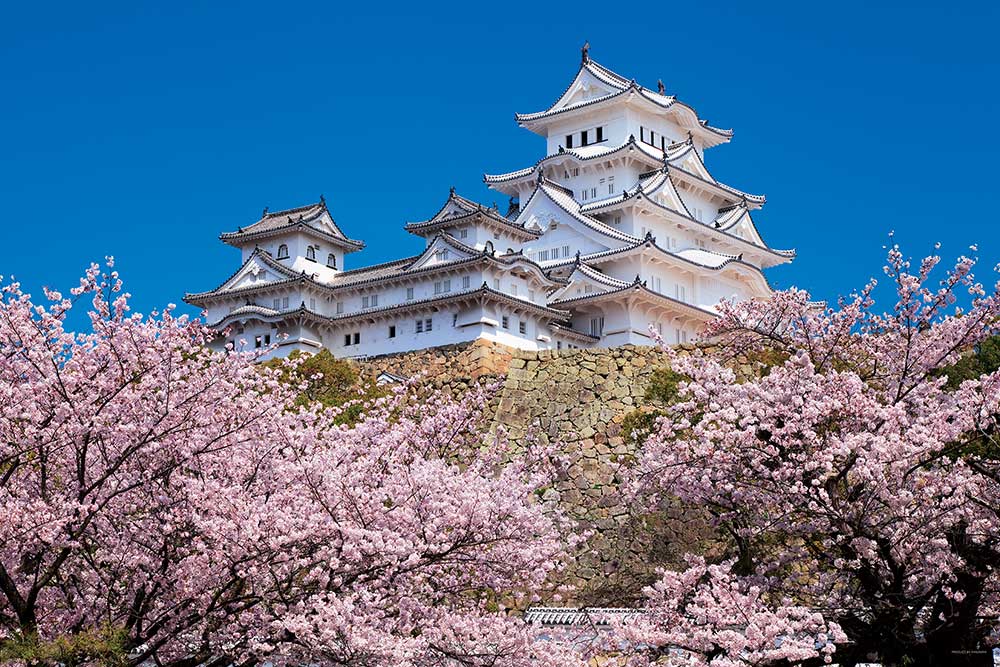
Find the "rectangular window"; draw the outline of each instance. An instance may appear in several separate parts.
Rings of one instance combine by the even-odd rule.
[[[280,299],[276,298],[273,301],[273,309],[275,310],[279,310],[280,308]]]
[[[573,136],[571,133],[570,135],[566,135],[565,140],[565,148],[573,148]]]
[[[640,127],[640,141],[645,142],[645,128],[641,126]]]
[[[562,258],[563,256],[565,258],[569,256],[570,252],[570,247],[567,245],[562,247]]]
[[[498,279],[494,279],[494,289],[499,291],[500,289],[500,280]]]
[[[604,130],[603,126],[596,127],[596,142],[602,142],[604,139]]]
[[[287,297],[283,297],[282,300],[282,309],[287,310],[289,306],[289,298]]]
[[[562,343],[561,341],[557,341],[557,350],[561,350],[562,348]]]
[[[442,289],[442,285],[440,281],[438,281],[434,283],[434,294],[436,295],[441,293]]]
[[[471,280],[469,276],[464,276],[462,280],[462,285],[463,289],[469,289]]]
[[[451,288],[451,281],[450,279],[448,280],[444,280],[442,284],[442,291],[445,292],[450,292]]]
[[[581,201],[586,201],[588,198],[588,191],[584,188],[581,193]]]
[[[388,328],[388,338],[395,338],[396,336],[396,326],[391,324]]]
[[[316,305],[315,298],[310,298],[309,306],[311,310],[315,311],[316,307]]]
[[[544,250],[539,252],[539,261],[547,261],[549,258],[549,252],[548,250]]]
[[[353,344],[356,345],[360,343],[360,334],[361,333],[357,332],[353,334]]]
[[[585,130],[580,132],[581,144],[581,146],[587,146],[588,144],[588,132],[589,131]]]
[[[655,146],[656,140],[656,134],[654,131],[650,131],[649,135],[650,137],[649,143]]]
[[[602,335],[604,323],[604,317],[599,317],[597,318],[592,318],[590,323],[591,335],[596,336]]]
[[[573,171],[573,176],[579,176],[579,168],[574,168]]]
[[[414,297],[414,288],[410,287],[406,289],[406,299],[411,301]]]
[[[459,233],[459,237],[462,239],[466,239],[468,236],[468,229],[462,228]]]
[[[518,294],[518,285],[512,282],[511,287],[511,291],[512,295],[517,296]]]
[[[661,136],[661,151],[666,152],[666,138]]]
[[[351,344],[351,335],[349,334],[345,334],[344,346],[350,346]]]
[[[341,315],[344,311],[344,303],[342,302],[337,302],[336,305],[336,313]]]
[[[501,320],[501,324],[502,328],[507,329],[509,328],[509,320],[508,316],[504,315],[503,315]]]
[[[457,326],[458,315],[457,314],[453,314],[452,322],[453,322],[452,326],[455,327]]]
[[[371,306],[373,307],[378,306],[378,294],[376,294],[371,296]]]
[[[265,334],[264,337],[264,345],[268,347],[271,343],[271,338],[270,334]]]
[[[529,301],[534,302],[535,300],[535,291],[533,290],[529,290],[528,295],[528,297]]]
[[[370,297],[366,295],[362,297],[362,308],[368,308],[370,305]]]
[[[424,320],[424,325],[425,331],[431,331],[433,327],[432,324],[432,319],[428,318]]]
[[[614,217],[614,222],[616,225],[621,223],[622,219],[620,215],[618,215]]]
[[[419,319],[415,321],[415,330],[418,334],[423,332],[423,320]]]
[[[596,198],[597,196],[597,191],[596,187],[591,189],[591,194],[592,198]]]
[[[608,184],[608,193],[610,194],[614,194],[615,190],[615,186],[613,182]]]
[[[258,349],[262,347],[262,337],[260,336],[256,336],[255,339],[255,348],[259,348]]]
[[[523,321],[519,321],[519,333],[522,335],[526,335],[526,323]]]
[[[685,286],[680,285],[675,283],[675,298],[682,301],[686,300],[686,291]]]

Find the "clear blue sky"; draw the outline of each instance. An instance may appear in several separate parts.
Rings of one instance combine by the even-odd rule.
[[[403,222],[427,218],[438,209],[450,187],[487,203],[506,199],[482,186],[481,174],[525,167],[541,156],[544,140],[514,125],[513,113],[543,110],[560,93],[577,70],[580,43],[589,39],[596,61],[652,87],[658,78],[714,125],[736,129],[733,142],[708,151],[707,163],[719,179],[770,199],[756,221],[772,246],[798,248],[799,260],[768,273],[776,286],[799,285],[826,299],[848,291],[879,272],[886,235],[892,228],[910,253],[921,256],[940,240],[947,258],[978,241],[986,268],[1000,260],[996,207],[1000,144],[995,127],[1000,111],[1000,10],[995,2],[779,2],[575,3],[464,2],[451,5],[374,3],[5,3],[0,11],[0,227],[4,241],[0,272],[36,289],[41,283],[68,289],[89,261],[113,254],[140,311],[180,300],[184,292],[213,288],[238,266],[238,252],[216,240],[218,234],[255,221],[264,205],[276,209],[313,201],[323,192],[339,225],[370,247],[348,258],[349,267],[415,253],[422,242],[402,231]]]

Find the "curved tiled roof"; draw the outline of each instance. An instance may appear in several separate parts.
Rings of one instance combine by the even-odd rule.
[[[572,196],[561,186],[543,177],[539,180],[538,184],[526,203],[521,208],[521,214],[527,211],[533,199],[541,192],[557,206],[573,218],[587,227],[605,236],[629,243],[634,243],[640,239],[620,231],[600,221],[581,212],[580,206]]]
[[[661,150],[643,144],[637,141],[634,136],[630,136],[628,141],[617,146],[604,148],[598,151],[587,151],[581,152],[582,149],[567,149],[544,157],[537,161],[533,166],[511,172],[493,175],[484,173],[483,179],[486,184],[501,183],[521,179],[536,173],[539,167],[548,162],[571,157],[581,162],[611,158],[618,154],[638,150],[650,159],[650,164],[660,164],[663,159]],[[668,148],[684,148],[689,145],[685,142],[672,144]],[[668,156],[672,154],[668,152]]]
[[[515,120],[521,124],[549,118],[563,113],[592,106],[634,93],[653,104],[665,110],[675,106],[686,109],[697,120],[697,127],[718,138],[716,143],[727,141],[733,136],[732,130],[725,130],[708,125],[707,121],[700,119],[693,107],[681,102],[675,97],[656,93],[641,86],[633,80],[629,80],[588,58],[581,65],[575,77],[552,106],[544,111],[525,114],[515,114]],[[583,71],[586,71],[614,90],[608,94],[557,108],[556,104],[564,98]]]
[[[290,209],[272,212],[265,210],[260,219],[249,226],[234,232],[222,233],[219,238],[225,242],[243,242],[267,236],[271,236],[298,228],[312,232],[334,243],[352,250],[359,250],[364,247],[364,242],[347,238],[336,224],[326,206],[325,199],[321,197],[319,202]],[[314,225],[325,213],[329,221],[331,232]]]
[[[488,207],[459,195],[452,189],[444,205],[428,220],[408,223],[404,226],[404,230],[420,235],[429,232],[437,231],[476,217],[481,215],[487,222],[492,222],[498,227],[510,232],[517,233],[527,238],[535,238],[537,234],[516,224],[493,207]],[[458,211],[449,215],[445,213],[451,204],[456,204]]]
[[[749,270],[760,277],[768,288],[772,287],[761,269],[743,260],[741,255],[733,255],[694,248],[685,249],[678,252],[672,252],[656,244],[654,239],[650,234],[644,239],[633,245],[580,256],[572,261],[549,265],[545,268],[550,272],[578,264],[574,271],[588,263],[625,255],[644,249],[654,250],[662,255],[700,268],[718,271],[732,264],[736,264]]]
[[[549,276],[544,268],[520,253],[499,256],[485,251],[479,251],[464,244],[450,236],[442,234],[451,244],[468,252],[471,256],[437,263],[412,270],[408,270],[424,253],[413,257],[337,274],[331,282],[320,282],[303,273],[298,274],[278,264],[264,251],[259,251],[268,262],[278,266],[289,276],[287,280],[249,286],[223,292],[218,292],[238,271],[212,291],[184,295],[185,302],[197,305],[207,299],[215,297],[223,298],[263,291],[270,288],[301,282],[322,291],[337,291],[362,287],[380,282],[429,274],[440,271],[457,269],[484,261],[508,267],[521,263],[534,267],[540,277],[553,283],[562,282]]]
[[[538,315],[555,319],[565,319],[569,312],[514,297],[494,289],[484,283],[480,287],[422,299],[330,316],[323,315],[307,308],[304,304],[297,308],[284,311],[274,311],[270,309],[258,307],[250,307],[244,314],[260,314],[265,317],[280,318],[297,315],[305,315],[318,322],[334,324],[387,313],[393,311],[406,311],[479,296],[502,302],[514,308],[520,308]],[[234,310],[209,326],[217,328],[237,314]]]
[[[604,300],[630,291],[634,291],[648,297],[665,301],[674,306],[697,313],[700,317],[718,317],[716,312],[685,302],[649,289],[638,277],[634,282],[623,287],[605,292],[597,292],[577,297],[550,302],[550,306],[566,306],[570,307],[582,303]]]

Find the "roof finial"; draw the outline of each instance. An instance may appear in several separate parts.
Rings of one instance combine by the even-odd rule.
[[[321,193],[320,197],[319,199],[320,203],[325,205],[325,198],[324,194]]]
[[[581,262],[581,254],[579,250],[576,251],[575,260],[575,265],[579,266]]]
[[[660,94],[662,95],[665,94],[665,86],[662,80],[663,79],[658,79],[657,83],[659,95]]]
[[[456,192],[455,186],[451,186],[450,189],[450,195],[453,196],[457,193]]]
[[[268,215],[269,207],[265,206],[263,209],[262,213],[262,217],[266,217],[267,213]]]
[[[693,145],[693,135],[691,131],[689,129],[688,134],[687,142]]]
[[[540,184],[544,182],[544,174],[540,169],[539,171],[537,181]]]
[[[585,42],[581,49],[581,63],[584,64],[588,63],[590,61],[589,52],[590,48],[589,41],[585,41]]]

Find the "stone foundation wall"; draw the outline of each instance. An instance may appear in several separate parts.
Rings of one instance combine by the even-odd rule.
[[[635,450],[634,443],[626,442],[621,423],[635,410],[650,409],[645,397],[653,371],[666,365],[667,355],[659,348],[630,345],[611,349],[581,349],[527,353],[484,341],[377,358],[360,362],[363,377],[374,377],[383,371],[408,377],[424,372],[429,385],[457,395],[477,380],[503,377],[503,385],[491,408],[491,429],[502,428],[517,442],[532,433],[544,441],[559,442],[570,464],[564,477],[542,494],[542,502],[560,505],[586,529],[594,529],[593,537],[580,550],[565,577],[575,590],[571,603],[611,606],[633,602],[658,566],[678,565],[684,552],[711,552],[714,544],[704,516],[692,510],[670,507],[649,517],[638,513],[623,500],[619,491],[621,465]],[[689,352],[694,346],[681,346]]]

